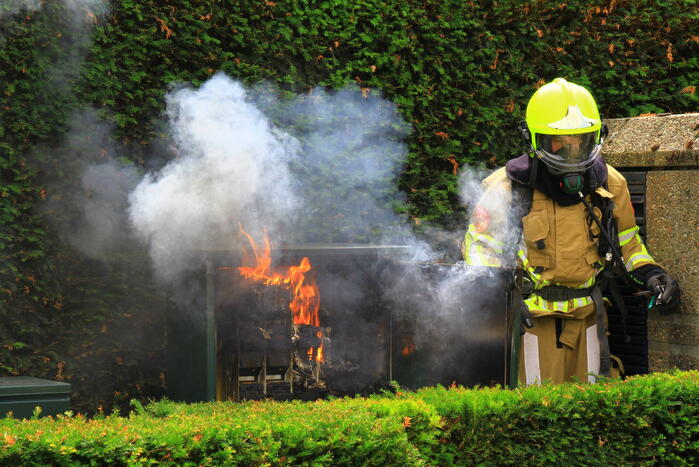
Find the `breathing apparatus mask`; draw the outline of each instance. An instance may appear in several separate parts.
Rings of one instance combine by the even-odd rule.
[[[561,188],[565,193],[572,194],[578,193],[583,190],[585,172],[594,164],[601,151],[601,140],[597,143],[597,131],[593,132],[561,135],[538,134],[537,150],[535,149],[536,156],[546,165],[548,172],[559,179]]]

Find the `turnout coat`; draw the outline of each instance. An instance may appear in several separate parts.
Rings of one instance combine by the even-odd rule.
[[[531,208],[521,219],[523,231],[520,238],[513,238],[513,226],[519,220],[511,218],[517,210],[512,208],[512,183],[516,183],[517,172],[509,167],[497,170],[483,181],[483,193],[472,214],[462,247],[463,258],[468,265],[503,267],[503,253],[512,242],[518,242],[517,261],[533,282],[533,293],[524,301],[534,317],[535,325],[524,334],[520,363],[520,383],[530,384],[548,380],[556,383],[574,379],[594,381],[600,367],[600,343],[598,330],[594,303],[590,296],[558,301],[547,300],[536,293],[545,286],[556,285],[574,289],[586,289],[594,286],[607,260],[598,251],[600,231],[582,202],[562,206],[537,188],[533,190]],[[606,181],[593,190],[597,195],[611,200],[621,253],[628,272],[648,264],[656,264],[640,237],[626,181],[620,173],[600,160],[596,169]],[[526,163],[523,156],[510,162]],[[595,206],[595,213],[601,218],[601,211]],[[590,201],[591,192],[585,196]]]

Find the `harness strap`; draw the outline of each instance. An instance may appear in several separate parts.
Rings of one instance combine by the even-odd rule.
[[[620,313],[622,324],[622,328],[624,336],[624,341],[626,344],[630,343],[630,337],[627,331],[627,322],[628,312],[625,301],[624,301],[618,286],[611,272],[609,271],[602,271],[602,279],[607,286]],[[599,284],[602,288],[603,285]]]
[[[599,286],[593,287],[591,296],[595,305],[596,315],[597,333],[600,350],[600,374],[606,377],[610,377],[610,351],[606,333],[605,314],[605,310],[601,292]]]

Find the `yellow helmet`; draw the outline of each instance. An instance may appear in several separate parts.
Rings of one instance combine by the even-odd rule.
[[[526,108],[526,124],[530,134],[532,147],[538,157],[556,173],[567,173],[584,171],[592,165],[600,153],[602,140],[602,123],[596,103],[589,91],[583,87],[567,81],[562,78],[557,78],[538,89],[531,98]]]

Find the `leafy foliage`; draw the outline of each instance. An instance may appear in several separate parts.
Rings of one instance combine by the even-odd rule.
[[[127,418],[116,415],[94,417],[90,420],[69,413],[53,419],[36,419],[22,422],[7,418],[0,421],[0,461],[15,465],[135,464],[190,465],[522,465],[562,464],[569,465],[695,465],[699,455],[697,418],[698,414],[699,372],[657,374],[614,382],[535,386],[513,391],[491,388],[475,389],[433,387],[409,393],[313,402],[277,402],[178,404],[165,400],[144,405],[135,402],[136,411]]]
[[[447,220],[458,206],[455,175],[459,166],[481,162],[500,163],[519,152],[519,138],[514,129],[534,88],[559,75],[593,89],[605,117],[627,117],[649,112],[682,112],[695,110],[699,44],[696,11],[691,0],[621,4],[614,2],[444,2],[327,1],[319,2],[204,2],[172,1],[161,4],[124,1],[117,5],[111,22],[98,30],[88,73],[89,101],[109,107],[119,128],[118,134],[151,138],[169,82],[201,82],[219,69],[250,84],[269,79],[298,94],[318,86],[341,87],[353,81],[363,88],[378,89],[399,106],[406,121],[413,125],[409,159],[399,182],[408,195],[408,209],[412,215],[429,220]],[[103,86],[105,73],[114,85]]]
[[[184,81],[197,85],[219,70],[248,84],[270,81],[292,94],[305,93],[318,85],[336,89],[353,82],[366,92],[378,92],[398,105],[402,116],[411,127],[408,158],[396,184],[407,195],[395,208],[413,219],[459,229],[463,216],[457,191],[458,169],[477,164],[497,165],[519,152],[520,142],[513,125],[523,117],[525,103],[536,87],[559,75],[591,88],[605,117],[625,117],[651,112],[685,112],[697,110],[696,84],[699,80],[699,17],[694,0],[641,1],[436,1],[339,0],[275,2],[271,1],[112,0],[110,17],[76,19],[93,24],[91,42],[75,35],[75,21],[59,2],[42,2],[42,10],[8,15],[0,5],[0,300],[0,372],[70,379],[76,389],[74,400],[84,407],[109,404],[117,392],[123,400],[161,392],[164,299],[150,286],[148,267],[126,268],[131,259],[122,255],[106,266],[86,259],[56,233],[79,220],[73,197],[61,198],[69,186],[74,194],[80,175],[75,153],[55,154],[64,142],[72,113],[87,106],[96,108],[105,122],[111,123],[117,152],[139,167],[157,165],[164,155],[155,148],[168,145],[161,119],[166,91]],[[139,331],[130,341],[111,329],[126,330],[135,323]],[[99,144],[90,157],[96,161],[111,149]],[[46,207],[62,203],[61,216]]]

